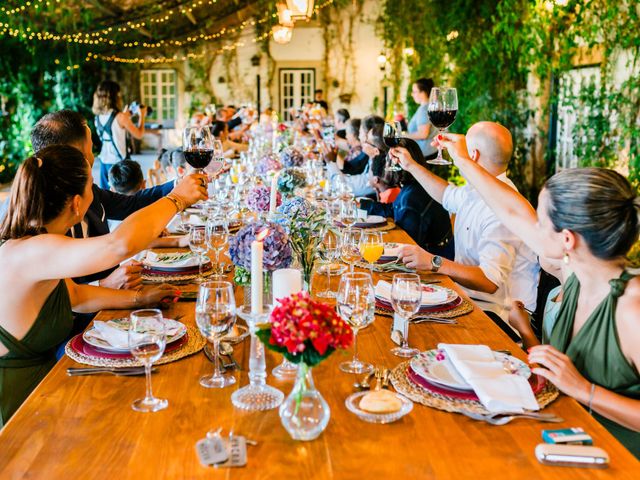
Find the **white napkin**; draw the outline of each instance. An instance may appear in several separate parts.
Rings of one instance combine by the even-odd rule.
[[[124,349],[129,349],[129,335],[128,331],[116,326],[109,321],[105,322],[96,320],[94,322],[94,327],[96,331],[102,339],[109,343],[112,347]],[[180,331],[181,325],[179,322],[172,321],[170,322],[165,322],[166,330],[166,336],[169,337],[176,335]]]
[[[190,225],[199,226],[205,225],[205,223],[200,215],[192,214],[189,217],[188,222]]]
[[[487,345],[461,345],[440,343],[437,348],[444,350],[447,357],[457,371],[474,390],[483,406],[491,412],[508,412],[519,413],[525,410],[540,410],[528,380],[518,375],[507,373],[504,369],[502,363],[496,361],[492,352]]]
[[[173,261],[167,260],[159,261],[160,258],[168,256],[172,254],[158,254],[149,250],[143,262],[146,266],[150,267],[173,268],[178,268],[193,267],[198,266],[198,258],[194,255],[190,255],[187,257],[178,261]]]
[[[448,294],[446,290],[438,289],[434,289],[434,291],[425,291],[423,288],[421,300],[421,306],[437,305],[446,301],[448,297]],[[392,286],[390,283],[383,280],[379,280],[375,288],[375,296],[391,304],[391,294]]]
[[[390,245],[386,244],[385,243],[384,250],[382,257],[397,257],[400,250],[405,244],[394,244]]]

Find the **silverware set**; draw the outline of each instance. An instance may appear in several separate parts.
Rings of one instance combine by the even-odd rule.
[[[559,423],[565,420],[551,413],[528,412],[518,413],[503,413],[481,414],[465,411],[461,411],[462,414],[475,420],[483,421],[492,425],[504,425],[516,419],[534,419],[542,422]]]
[[[446,324],[451,325],[459,323],[455,318],[444,318],[432,316],[424,315],[417,315],[410,319],[411,323],[431,323]]]
[[[67,368],[67,376],[83,376],[103,374],[108,374],[118,376],[140,376],[145,374],[145,369],[141,366],[139,367],[120,367],[116,368],[108,367],[74,368]],[[151,373],[157,372],[158,368],[152,368]]]
[[[242,370],[241,366],[235,359],[232,354],[233,352],[233,347],[226,343],[220,343],[220,349],[219,354],[217,359],[214,358],[214,354],[209,345],[205,345],[203,351],[208,360],[213,363],[216,361],[219,363],[221,368],[225,370],[232,369]],[[229,362],[225,362],[225,358],[227,358]]]
[[[391,370],[383,367],[375,367],[375,369],[367,374],[360,382],[356,380],[353,385],[355,389],[362,390],[367,390],[371,389],[371,381],[374,377],[376,380],[374,390],[380,390],[381,388],[388,389],[389,387],[389,378]]]

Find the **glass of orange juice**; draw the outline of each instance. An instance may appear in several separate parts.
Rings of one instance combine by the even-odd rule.
[[[381,232],[375,232],[363,231],[360,236],[359,249],[361,256],[370,264],[371,273],[373,273],[373,264],[382,256],[384,249],[384,245]]]

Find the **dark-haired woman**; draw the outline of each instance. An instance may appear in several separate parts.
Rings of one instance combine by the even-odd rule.
[[[400,192],[392,203],[385,203],[362,200],[360,206],[370,214],[393,218],[396,224],[406,231],[409,236],[422,248],[432,253],[452,260],[454,256],[453,238],[449,216],[440,203],[436,202],[408,172],[396,172],[398,177],[388,180],[392,183],[401,185]],[[387,161],[388,148],[382,140],[383,126],[377,125],[370,130],[366,137],[366,141],[362,144],[364,152],[369,156],[371,164],[370,170],[377,173],[384,172]]]
[[[169,286],[152,287],[139,290],[117,290],[76,284],[68,279],[87,275],[113,266],[143,249],[160,234],[166,225],[177,212],[206,196],[204,177],[195,175],[187,177],[166,197],[131,215],[112,234],[77,240],[64,234],[83,218],[93,199],[91,169],[81,151],[69,146],[54,145],[43,149],[35,156],[26,159],[19,169],[13,184],[8,212],[0,227],[0,323],[0,425],[4,424],[55,363],[55,347],[67,338],[72,328],[72,312],[94,312],[104,308],[133,308],[156,304],[164,298],[175,295],[175,289]]]
[[[437,149],[431,145],[431,143],[438,130],[432,126],[428,117],[428,103],[431,90],[434,86],[433,79],[420,78],[413,83],[411,94],[413,99],[419,106],[410,120],[407,128],[408,132],[403,136],[416,140],[425,158],[434,158],[437,153]]]
[[[128,109],[123,109],[120,85],[114,81],[106,80],[99,84],[94,94],[92,110],[95,116],[95,126],[102,143],[102,147],[99,156],[101,162],[100,179],[102,189],[109,189],[108,173],[112,165],[128,157],[126,136],[127,132],[138,140],[143,137],[145,130],[144,124],[147,108],[140,105],[138,124],[134,124],[131,118],[132,114]]]
[[[537,212],[516,192],[503,185],[470,159],[464,136],[448,134],[438,138],[443,147],[447,149],[463,175],[476,189],[504,224],[547,261],[563,262],[572,273],[563,285],[563,296],[552,330],[544,339],[546,344],[530,348],[529,361],[541,365],[532,371],[546,377],[562,391],[585,405],[594,416],[636,456],[640,456],[640,280],[627,270],[625,256],[638,239],[640,199],[625,178],[613,170],[590,168],[564,170],[550,178],[540,194]]]

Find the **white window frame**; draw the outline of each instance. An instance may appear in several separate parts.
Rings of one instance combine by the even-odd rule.
[[[177,120],[178,102],[177,73],[175,69],[145,69],[140,71],[140,88],[142,97],[141,102],[146,105],[152,105],[154,110],[153,114],[147,117],[149,121],[163,125],[166,128],[173,128]],[[163,75],[170,75],[169,79],[163,79]],[[153,87],[155,87],[155,94],[151,92]],[[163,87],[166,87],[167,93],[163,92]],[[164,106],[165,100],[168,106]]]
[[[281,68],[279,71],[280,114],[285,121],[293,120],[290,114],[290,108],[299,108],[304,103],[314,100],[315,80],[315,68]],[[311,75],[307,78],[302,78],[306,75]]]

